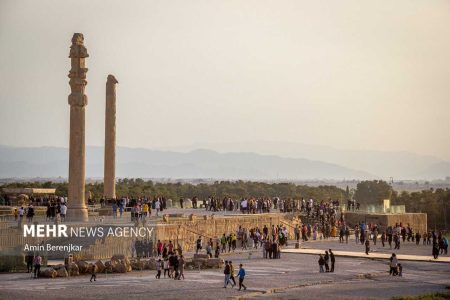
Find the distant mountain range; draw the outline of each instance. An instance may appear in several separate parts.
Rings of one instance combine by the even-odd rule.
[[[439,179],[450,175],[450,163],[435,158],[407,153],[365,151],[356,151],[345,154],[344,150],[331,150],[332,148],[322,147],[320,152],[311,145],[308,151],[296,144],[290,146],[277,144],[278,153],[284,157],[272,155],[273,149],[267,145],[257,145],[257,151],[249,151],[252,145],[242,146],[243,152],[227,152],[225,145],[211,146],[211,148],[219,147],[222,152],[199,149],[179,149],[175,151],[120,147],[117,148],[117,177],[191,179],[195,178],[216,179],[272,180],[276,179],[297,180],[326,179],[336,180],[349,179],[370,179],[381,178],[386,179],[390,176],[405,179]],[[37,147],[33,148],[0,146],[0,178],[68,177],[68,149],[60,147]],[[86,176],[90,178],[103,178],[103,147],[87,147]],[[306,158],[297,157],[304,154]],[[304,153],[295,150],[301,149]]]
[[[420,155],[415,153],[403,151],[388,151],[356,150],[340,149],[328,146],[283,142],[261,141],[247,141],[249,142],[231,143],[208,143],[210,144],[199,143],[187,146],[183,146],[167,148],[162,148],[159,150],[180,151],[191,151],[198,148],[209,149],[220,152],[235,152],[235,148],[240,150],[238,151],[259,153],[265,155],[277,155],[282,157],[299,158],[325,162],[334,164],[357,170],[361,170],[387,180],[391,177],[395,179],[423,179],[427,180],[438,179],[442,179],[450,175],[450,162],[428,155]]]

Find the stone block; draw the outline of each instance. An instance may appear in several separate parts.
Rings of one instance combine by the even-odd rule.
[[[206,261],[206,266],[209,268],[222,268],[224,265],[224,260],[220,258],[211,258]]]
[[[209,255],[205,254],[194,254],[193,259],[193,260],[202,259],[209,259]]]
[[[121,263],[114,264],[112,268],[113,272],[116,273],[126,273],[127,271],[127,267],[124,263],[120,262]]]
[[[68,273],[66,269],[64,268],[60,268],[56,270],[57,276],[58,277],[68,277]]]
[[[68,269],[68,274],[71,276],[77,276],[81,273],[79,273],[79,268],[77,264],[76,263],[72,263],[69,265],[68,266],[67,271]]]
[[[156,260],[153,258],[149,258],[151,259],[146,260],[144,264],[144,269],[149,270],[156,270]]]
[[[76,262],[77,265],[79,269],[79,273],[81,274],[85,274],[90,272],[89,267],[89,263],[88,263],[85,261],[80,260]]]
[[[105,267],[106,268],[104,263],[100,260],[99,259],[96,263],[95,261],[95,265],[97,266],[97,272],[99,273],[103,273],[105,271]]]
[[[106,261],[105,263],[105,267],[104,271],[110,273],[114,272],[113,271],[113,265],[111,261]]]
[[[56,271],[52,268],[44,268],[40,270],[39,276],[45,278],[53,278],[57,277],[57,271]]]

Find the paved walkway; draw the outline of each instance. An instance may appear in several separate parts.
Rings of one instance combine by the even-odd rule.
[[[336,260],[336,273],[320,273],[316,258],[312,260],[310,255],[285,253],[280,260],[262,259],[262,251],[258,251],[250,260],[247,253],[231,253],[227,258],[237,266],[243,262],[247,275],[244,283],[249,287],[246,291],[238,291],[236,287],[223,289],[224,277],[222,269],[194,270],[185,270],[185,280],[176,281],[168,279],[155,279],[156,271],[136,271],[124,274],[98,274],[97,282],[89,283],[89,275],[61,278],[33,280],[28,273],[10,273],[0,274],[0,299],[44,299],[48,300],[75,299],[120,300],[126,298],[131,300],[144,299],[177,299],[190,300],[209,299],[213,300],[224,299],[305,299],[361,300],[369,298],[378,299],[390,299],[395,296],[423,294],[429,292],[445,291],[449,283],[450,270],[448,264],[421,262],[404,262],[403,277],[389,276],[387,261],[365,259],[349,257],[341,257]]]
[[[392,254],[382,253],[369,252],[369,256],[362,252],[342,251],[333,251],[335,256],[352,257],[360,258],[379,259],[389,259]],[[397,254],[397,258],[400,260],[415,261],[436,262],[443,263],[450,263],[450,257],[445,257],[441,256],[437,259],[434,259],[430,256],[417,255],[413,255]],[[324,250],[318,249],[284,249],[281,251],[285,253],[304,254],[310,254],[315,255],[324,254]]]

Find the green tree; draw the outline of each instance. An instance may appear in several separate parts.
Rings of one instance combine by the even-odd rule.
[[[360,203],[362,206],[373,205],[381,205],[384,199],[389,199],[392,195],[392,188],[387,182],[380,180],[375,180],[371,181],[363,181],[358,183],[357,186],[354,197],[356,201]]]

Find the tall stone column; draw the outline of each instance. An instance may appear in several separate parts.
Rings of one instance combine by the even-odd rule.
[[[115,161],[116,139],[116,85],[118,82],[113,75],[108,75],[106,85],[106,102],[105,125],[105,143],[104,166],[104,195],[106,199],[111,199],[116,198],[115,186]]]
[[[85,66],[85,58],[89,56],[85,47],[83,34],[79,33],[75,33],[72,38],[72,44],[70,49],[71,67],[68,77],[70,78],[69,83],[71,89],[71,93],[68,98],[68,102],[70,106],[70,134],[69,157],[69,176],[67,221],[83,222],[88,221],[88,212],[85,200],[85,107],[88,101],[86,94],[85,96],[86,76],[87,69]]]

